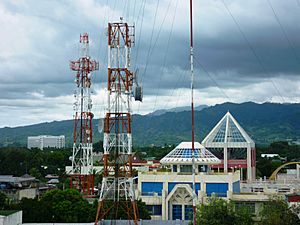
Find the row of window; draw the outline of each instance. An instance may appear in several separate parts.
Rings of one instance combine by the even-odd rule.
[[[182,205],[172,205],[172,219],[174,220],[178,219],[182,220]],[[160,205],[146,205],[147,209],[150,215],[158,215],[158,216],[162,215],[162,206]],[[192,210],[193,212],[192,205],[184,205],[184,220],[191,220],[192,216]]]
[[[255,203],[253,202],[236,202],[235,204],[235,208],[238,209],[242,208],[246,208],[248,209],[250,213],[255,214]],[[175,220],[182,220],[182,205],[172,205],[172,219]],[[154,215],[161,216],[162,214],[162,206],[160,205],[146,205],[147,209],[150,215]],[[191,220],[192,218],[192,214],[193,210],[192,205],[184,205],[184,220]]]
[[[185,173],[192,173],[192,165],[180,165],[180,172]],[[208,168],[208,166],[206,165],[198,165],[198,171],[201,172],[207,172]],[[173,172],[178,172],[177,165],[173,165]]]
[[[160,197],[162,194],[163,186],[163,182],[142,182],[142,196],[153,196],[156,192]],[[206,183],[206,192],[207,196],[211,196],[213,193],[220,197],[226,197],[227,195],[228,187],[228,183]],[[192,188],[192,183],[188,182],[169,182],[168,185],[168,194],[172,191],[176,184],[189,184]],[[239,182],[235,182],[234,184],[233,182],[233,188],[235,193],[239,193],[240,191],[240,186]],[[201,190],[201,184],[196,182],[195,187],[196,192],[198,195],[198,191]]]

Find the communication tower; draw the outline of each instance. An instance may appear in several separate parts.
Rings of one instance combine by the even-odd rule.
[[[142,101],[142,90],[136,81],[136,73],[132,73],[129,69],[130,65],[130,50],[134,43],[134,26],[130,26],[126,23],[122,22],[122,17],[120,22],[108,24],[108,84],[107,88],[108,92],[107,100],[108,104],[104,121],[104,137],[103,144],[104,152],[103,156],[104,168],[103,177],[95,225],[105,217],[114,221],[118,219],[121,211],[126,214],[129,222],[133,222],[138,225],[138,210],[135,197],[132,164],[133,157],[132,154],[132,129],[131,125],[132,121],[131,112],[132,97],[139,101]]]
[[[89,37],[87,33],[82,34],[84,35],[80,35],[80,57],[78,60],[69,62],[71,70],[76,71],[75,79],[76,87],[74,94],[75,99],[74,106],[74,126],[73,137],[74,141],[73,148],[73,153],[71,157],[72,167],[70,174],[70,188],[75,187],[85,196],[90,196],[94,194],[94,184],[93,165],[92,126],[93,113],[91,112],[92,108],[91,91],[91,72],[99,69],[99,63],[96,61],[91,59],[89,55]]]

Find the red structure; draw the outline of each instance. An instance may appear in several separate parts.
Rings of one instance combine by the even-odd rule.
[[[119,219],[121,212],[126,214],[129,222],[132,222],[137,225],[138,223],[138,211],[134,189],[132,165],[133,161],[132,146],[132,135],[131,100],[134,95],[136,100],[141,100],[141,88],[138,86],[134,86],[135,82],[134,74],[129,70],[130,64],[130,51],[131,47],[134,43],[134,27],[127,24],[122,22],[108,24],[108,99],[108,105],[104,122],[104,137],[103,141],[104,155],[103,153],[104,169],[98,208],[95,223],[96,224],[104,218],[108,218],[113,221]]]
[[[89,57],[89,35],[86,33],[80,36],[81,52],[81,56],[78,60],[69,62],[71,70],[76,71],[75,79],[76,87],[74,94],[75,99],[74,108],[75,113],[74,116],[74,123],[73,138],[74,142],[73,147],[73,153],[71,158],[72,162],[72,169],[70,172],[70,187],[78,189],[84,196],[88,197],[94,195],[94,185],[93,162],[93,152],[92,139],[93,135],[92,126],[93,113],[91,111],[92,107],[91,92],[91,72],[99,69],[99,63]]]

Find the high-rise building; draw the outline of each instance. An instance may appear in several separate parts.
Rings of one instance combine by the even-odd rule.
[[[44,135],[40,135],[38,136],[30,136],[28,137],[27,148],[31,149],[32,148],[38,148],[42,150],[45,148],[64,148],[65,146],[65,137],[64,135],[56,136]]]

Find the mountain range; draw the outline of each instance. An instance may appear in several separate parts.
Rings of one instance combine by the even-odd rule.
[[[214,106],[200,106],[199,110],[195,111],[195,140],[201,142],[203,139],[224,115],[228,110],[257,144],[267,144],[277,140],[295,140],[300,139],[300,104],[296,103],[285,104],[271,103],[264,103],[260,104],[252,102],[239,103],[229,103],[218,104]],[[172,144],[177,144],[183,141],[191,141],[191,114],[189,108],[190,107],[155,112],[145,115],[133,115],[133,144],[137,146],[142,146]],[[67,147],[72,145],[72,138],[73,124],[72,120],[66,120],[62,121],[56,121],[12,128],[6,127],[0,129],[0,145],[3,146],[11,145],[16,146],[26,146],[28,136],[41,135],[65,135]],[[102,139],[103,135],[97,131],[98,120],[94,119],[94,143]]]

